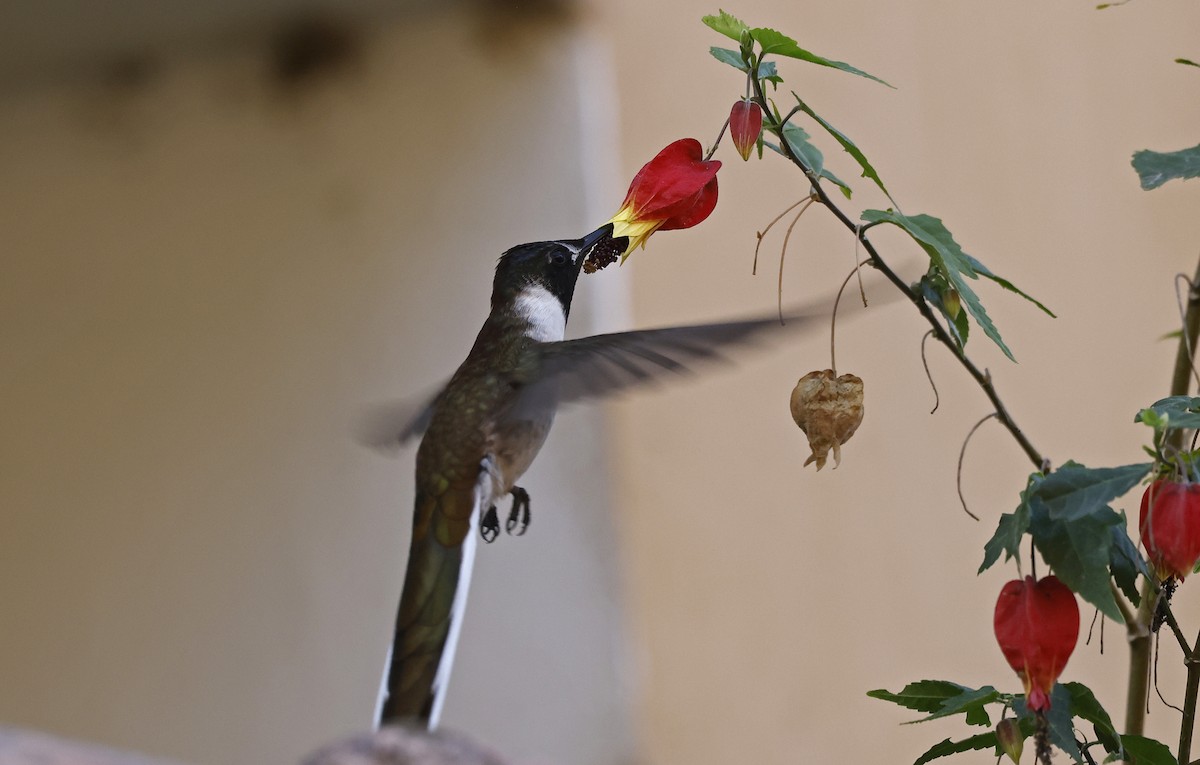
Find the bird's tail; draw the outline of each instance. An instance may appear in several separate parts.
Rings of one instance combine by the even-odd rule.
[[[397,617],[395,631],[375,716],[377,725],[416,719],[426,723],[431,730],[437,726],[443,705],[466,603],[477,541],[478,494],[448,491],[436,496],[418,490],[410,551]]]

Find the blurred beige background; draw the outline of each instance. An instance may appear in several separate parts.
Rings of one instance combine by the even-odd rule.
[[[724,40],[698,22],[717,7],[688,2],[339,4],[308,37],[280,39],[303,9],[287,0],[232,4],[117,3],[104,7],[58,0],[8,3],[0,13],[0,708],[0,721],[196,763],[285,762],[369,723],[407,548],[413,450],[391,460],[356,448],[347,434],[362,404],[428,390],[463,358],[484,315],[494,257],[515,242],[579,235],[613,213],[633,172],[669,140],[690,135],[710,142],[744,83],[706,53]],[[945,352],[930,348],[942,405],[935,415],[918,352],[923,323],[899,304],[872,310],[839,331],[838,366],[865,378],[867,417],[837,470],[801,469],[807,449],[786,408],[796,377],[828,364],[827,338],[814,333],[700,381],[562,417],[526,484],[535,499],[531,533],[483,548],[444,720],[523,763],[909,762],[935,741],[966,733],[956,722],[900,727],[911,715],[863,695],[927,676],[1018,689],[991,637],[991,606],[1012,566],[973,576],[998,515],[1012,508],[1030,466],[998,426],[983,427],[966,455],[964,492],[982,524],[960,511],[953,476],[961,438],[988,407]],[[786,83],[866,150],[904,210],[941,216],[966,250],[1051,305],[1058,321],[987,284],[978,290],[1020,362],[1014,366],[978,337],[969,344],[1036,445],[1058,463],[1121,464],[1141,459],[1135,409],[1165,394],[1174,346],[1157,340],[1175,321],[1172,275],[1192,271],[1200,243],[1197,186],[1177,182],[1143,193],[1127,160],[1134,149],[1194,146],[1200,129],[1200,77],[1170,59],[1197,56],[1195,4],[1135,2],[1099,13],[1088,3],[920,2],[754,2],[726,9],[885,78],[899,89],[782,60]],[[625,266],[583,280],[571,324],[575,335],[773,310],[781,230],[766,239],[758,277],[749,272],[756,230],[806,192],[801,177],[773,156],[745,164],[725,145],[719,208],[700,230],[659,234]],[[831,294],[852,261],[851,238],[817,208],[798,224],[784,270],[784,297],[793,303]],[[1066,675],[1090,684],[1115,717],[1122,713],[1124,639],[1110,624],[1104,648],[1080,646]],[[822,142],[831,167],[857,189],[847,211],[887,205],[829,140]],[[874,237],[909,278],[919,275],[918,251],[892,231]],[[1169,700],[1183,696],[1177,654],[1164,643],[1160,687]],[[1185,586],[1176,599],[1187,628],[1200,623],[1196,595]],[[1169,739],[1178,717],[1155,702],[1150,730]]]

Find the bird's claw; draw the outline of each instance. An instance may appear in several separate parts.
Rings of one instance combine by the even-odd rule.
[[[505,524],[506,532],[511,535],[522,536],[526,531],[531,521],[530,506],[530,498],[527,491],[519,487],[514,487],[510,492],[513,498],[512,504]]]
[[[500,527],[496,508],[494,505],[489,507],[482,517],[480,525],[480,532],[481,536],[486,543],[492,543],[498,536]]]

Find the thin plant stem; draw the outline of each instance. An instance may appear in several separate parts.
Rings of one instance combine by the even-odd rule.
[[[786,230],[783,243],[781,248],[778,277],[778,308],[780,324],[784,324],[783,308],[782,301],[783,279],[785,257],[789,240],[793,230],[805,212],[816,200],[811,195],[797,213],[795,217]]]
[[[767,224],[763,231],[757,233],[757,239],[752,270],[752,275],[756,275],[758,255],[762,240],[769,231],[789,212],[810,199],[810,196],[797,201],[784,210]]]
[[[1195,720],[1198,695],[1200,695],[1200,635],[1198,634],[1196,643],[1191,652],[1186,655],[1185,664],[1187,673],[1186,678],[1185,690],[1177,762],[1182,763],[1189,763]]]
[[[982,418],[971,428],[964,440],[961,447],[957,465],[956,486],[959,499],[963,509],[966,514],[976,521],[981,519],[969,509],[962,491],[962,469],[967,447],[972,437],[979,428],[987,421],[997,416],[994,411]]]
[[[836,295],[831,315],[830,340],[831,366],[831,370],[835,376],[837,375],[836,360],[836,352],[835,337],[837,313],[841,298],[845,288],[853,277],[858,273],[862,266],[870,262],[865,260],[857,263],[853,270],[847,276],[841,285]],[[866,303],[865,293],[864,292],[863,297],[864,307]]]
[[[931,415],[935,413],[940,405],[940,397],[929,366],[926,354],[926,342],[933,333],[931,329],[922,336],[921,345],[921,356],[923,365],[929,382],[935,396],[935,403],[933,407],[930,411]]]

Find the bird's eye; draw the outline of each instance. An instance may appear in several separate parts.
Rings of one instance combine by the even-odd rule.
[[[557,250],[551,254],[549,259],[551,264],[556,265],[562,265],[566,263],[566,255],[561,250]]]

